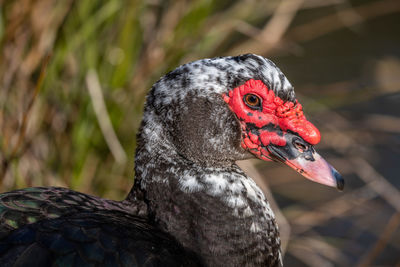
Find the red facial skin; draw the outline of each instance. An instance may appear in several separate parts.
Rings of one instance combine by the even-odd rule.
[[[273,91],[268,89],[266,85],[261,81],[251,79],[242,85],[231,90],[228,95],[226,94],[223,95],[224,100],[240,120],[243,134],[242,147],[249,150],[257,156],[265,160],[269,160],[269,153],[266,149],[261,147],[261,143],[266,148],[270,143],[279,146],[286,146],[286,141],[283,134],[289,130],[296,133],[306,141],[312,145],[317,144],[320,140],[320,134],[317,128],[305,118],[300,103],[284,102],[282,99],[275,95]],[[262,102],[261,110],[255,110],[245,104],[243,99],[246,94],[253,94],[258,96]],[[248,123],[255,125],[258,129],[259,135],[254,134],[246,128]],[[277,131],[269,131],[261,127],[273,124]]]
[[[286,102],[274,94],[262,81],[256,80],[249,80],[244,84],[234,89],[223,95],[224,100],[239,119],[242,130],[242,139],[241,146],[263,160],[273,160],[283,162],[307,178],[313,181],[330,186],[336,187],[341,191],[344,186],[344,180],[336,170],[328,163],[311,147],[303,143],[305,150],[292,141],[306,142],[312,146],[316,144],[320,141],[320,134],[316,127],[307,120],[303,114],[302,107],[298,102]],[[259,99],[244,97],[248,94],[256,95]],[[304,140],[292,139],[300,137]],[[245,99],[248,99],[246,104]]]

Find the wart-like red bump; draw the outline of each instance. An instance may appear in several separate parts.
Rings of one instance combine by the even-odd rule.
[[[285,138],[274,131],[268,131],[261,128],[271,124],[275,127],[279,127],[284,133],[289,130],[296,133],[306,141],[313,145],[319,143],[320,139],[320,134],[317,128],[310,122],[304,116],[301,104],[296,99],[295,103],[288,101],[284,101],[265,85],[262,81],[251,79],[242,85],[231,90],[227,94],[223,94],[223,99],[229,106],[239,119],[245,136],[242,143],[243,148],[253,149],[256,146],[260,146],[260,140],[264,147],[271,143],[278,146],[282,146],[286,145]],[[252,109],[245,104],[243,100],[243,96],[250,93],[257,95],[262,101],[262,111]],[[258,136],[245,129],[247,124],[251,124],[255,126],[260,130]],[[251,112],[252,116],[247,115]]]

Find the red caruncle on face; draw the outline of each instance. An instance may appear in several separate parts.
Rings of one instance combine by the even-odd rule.
[[[303,113],[301,104],[296,101],[295,103],[289,101],[285,102],[282,99],[275,95],[273,91],[268,89],[266,85],[261,81],[251,79],[242,85],[231,90],[226,94],[223,95],[224,100],[239,119],[244,133],[243,137],[242,146],[251,150],[258,156],[268,153],[260,148],[261,143],[265,147],[271,144],[278,146],[286,146],[286,141],[283,135],[289,130],[297,134],[307,142],[313,145],[317,144],[320,140],[320,134],[317,128],[306,119]],[[245,103],[245,96],[250,94],[256,96],[261,102],[257,107],[249,105]],[[253,129],[257,129],[257,134],[249,129],[249,124]]]

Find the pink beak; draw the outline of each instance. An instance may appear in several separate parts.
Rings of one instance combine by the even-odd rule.
[[[289,166],[294,169],[305,177],[315,182],[323,184],[329,186],[335,187],[340,190],[343,190],[344,186],[344,181],[341,175],[325,160],[316,152],[313,153],[314,161],[310,161],[303,158],[297,158],[290,160],[286,160],[285,164]]]
[[[312,146],[297,135],[292,133],[285,133],[284,136],[286,143],[281,146],[268,144],[266,146],[262,144],[261,154],[270,159],[281,162],[289,166],[307,178],[315,182],[323,184],[328,186],[335,187],[340,190],[343,190],[344,186],[344,180],[340,174],[325,160],[318,154]]]

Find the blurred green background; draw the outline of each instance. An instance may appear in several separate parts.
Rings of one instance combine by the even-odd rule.
[[[159,77],[181,64],[201,58],[249,53],[256,53],[272,59],[284,72],[294,86],[307,115],[321,129],[323,140],[316,148],[345,176],[347,187],[343,193],[306,181],[294,172],[278,164],[256,163],[261,177],[258,181],[266,191],[270,189],[279,207],[277,211],[281,228],[287,266],[400,266],[400,117],[400,0],[248,0],[226,1],[199,0],[195,1],[81,0],[0,0],[0,192],[31,186],[62,186],[112,199],[123,199],[132,186],[134,161],[135,139],[140,121],[146,92]]]

